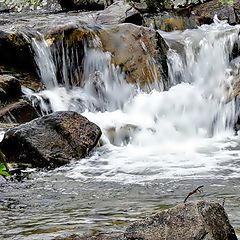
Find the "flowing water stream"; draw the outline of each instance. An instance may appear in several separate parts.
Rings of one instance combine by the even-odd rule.
[[[239,65],[231,63],[231,54],[234,44],[238,43],[240,26],[231,26],[216,19],[212,25],[204,25],[198,29],[181,32],[160,33],[172,47],[168,53],[169,79],[172,86],[169,90],[163,92],[153,88],[146,92],[125,82],[125,77],[118,67],[111,64],[111,55],[101,50],[101,42],[96,38],[93,43],[85,46],[84,53],[83,83],[81,87],[69,88],[67,81],[60,85],[56,84],[56,67],[52,53],[42,38],[31,38],[40,76],[48,89],[33,94],[29,89],[24,89],[27,96],[36,104],[40,106],[43,114],[53,111],[66,110],[78,111],[101,127],[103,132],[102,141],[103,145],[95,149],[89,157],[52,171],[46,172],[32,171],[28,179],[21,183],[12,182],[4,188],[0,200],[0,223],[2,239],[50,239],[62,235],[117,231],[122,231],[128,222],[182,202],[187,194],[197,186],[204,185],[204,192],[191,198],[194,199],[211,199],[225,204],[230,220],[239,235],[240,233],[240,151],[239,136],[234,136],[233,125],[235,106],[233,101],[228,101],[227,95]],[[173,42],[178,43],[181,48],[174,49]],[[61,61],[67,66],[68,58]]]

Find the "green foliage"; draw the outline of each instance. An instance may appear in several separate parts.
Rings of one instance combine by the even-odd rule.
[[[26,8],[35,9],[39,6],[41,6],[44,1],[45,0],[0,0],[0,3],[3,3],[8,7],[12,9],[21,10],[22,8]]]
[[[222,5],[225,4],[230,5],[228,6],[233,6],[234,2],[234,0],[219,0],[219,1]]]
[[[6,177],[11,176],[9,172],[8,173],[8,169],[5,164],[6,163],[0,162],[0,174],[1,176],[5,176]]]

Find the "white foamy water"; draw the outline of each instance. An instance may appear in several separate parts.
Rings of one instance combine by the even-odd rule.
[[[81,113],[100,126],[103,132],[102,140],[103,146],[96,149],[91,156],[78,162],[72,164],[68,173],[69,177],[79,179],[94,178],[101,181],[141,182],[164,178],[184,179],[191,178],[230,178],[239,176],[240,171],[238,166],[231,163],[239,161],[239,153],[235,150],[238,145],[238,137],[233,135],[234,102],[230,102],[226,104],[228,92],[232,85],[232,79],[229,56],[235,43],[239,40],[239,26],[233,27],[225,23],[216,20],[214,24],[185,32],[161,33],[167,42],[176,41],[183,46],[181,53],[174,49],[169,50],[169,75],[172,86],[169,91],[161,92],[154,89],[149,93],[142,92],[135,87],[127,84],[124,77],[119,68],[111,64],[111,54],[103,52],[99,46],[85,49],[83,86],[71,88],[57,87],[45,90],[40,93],[30,94],[32,99],[42,107],[43,113],[47,113],[50,109],[54,111],[65,110],[73,110]]]

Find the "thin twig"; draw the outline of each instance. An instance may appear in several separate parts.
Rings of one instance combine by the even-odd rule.
[[[198,187],[194,190],[190,192],[187,196],[184,201],[185,204],[186,202],[190,196],[196,193],[201,192],[201,191],[204,186],[202,185]]]

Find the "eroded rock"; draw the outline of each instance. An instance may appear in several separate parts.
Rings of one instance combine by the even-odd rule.
[[[101,135],[101,131],[99,127],[82,116],[74,112],[57,112],[47,116],[41,117],[30,122],[9,130],[5,134],[4,138],[0,146],[3,152],[6,156],[8,162],[13,162],[27,164],[34,167],[57,167],[67,163],[74,159],[79,159],[87,154],[97,143]]]
[[[180,204],[175,207],[156,214],[144,220],[135,222],[128,227],[125,232],[125,238],[128,240],[174,240],[237,240],[233,227],[230,224],[226,213],[221,205],[217,203],[212,203],[205,201],[199,201],[184,204]]]

